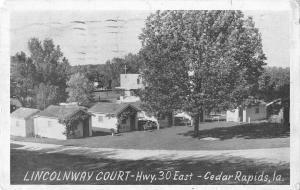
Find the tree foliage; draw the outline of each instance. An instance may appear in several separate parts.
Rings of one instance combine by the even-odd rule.
[[[66,101],[67,95],[65,91],[66,87],[66,83],[68,79],[69,75],[70,67],[68,60],[64,57],[59,45],[55,46],[52,39],[46,39],[42,42],[36,38],[32,38],[28,43],[28,47],[30,52],[30,56],[36,68],[36,75],[37,81],[42,82],[46,84],[50,84],[58,87],[59,94],[58,98],[62,101]]]
[[[80,121],[81,122],[82,122],[89,118],[89,116],[86,112],[82,110],[77,113],[73,115],[71,115],[67,117],[60,117],[58,120],[58,122],[64,125],[65,125],[65,130],[63,134],[64,134],[68,137],[66,138],[74,138],[75,136],[75,132]]]
[[[108,89],[112,89],[115,87],[120,85],[120,74],[125,73],[125,64],[126,66],[126,73],[139,73],[142,67],[142,62],[139,55],[130,53],[122,58],[114,58],[110,60],[108,60],[105,64],[93,65],[83,65],[73,66],[72,69],[72,73],[76,73],[79,72],[85,74],[86,77],[91,81],[97,82],[99,83],[99,87]]]
[[[35,88],[35,92],[36,100],[35,98],[37,108],[42,110],[49,106],[50,105],[55,104],[59,102],[59,91],[57,86],[52,85],[48,84],[41,83]]]
[[[66,86],[66,82],[69,76],[70,66],[67,59],[63,55],[60,46],[55,46],[53,41],[50,39],[45,39],[44,41],[40,41],[36,38],[31,38],[28,42],[29,57],[23,51],[11,57],[11,95],[19,98],[25,106],[43,108],[51,103],[56,103],[65,101],[67,97],[67,93],[65,92]],[[33,100],[33,104],[29,102],[28,100]]]
[[[147,18],[145,27],[140,37],[142,45],[141,55],[144,61],[145,69],[144,67],[143,74],[147,87],[141,99],[153,109],[157,109],[170,110],[183,109],[190,112],[195,121],[195,133],[197,136],[199,117],[201,121],[204,112],[208,113],[213,109],[225,109],[243,104],[245,100],[256,95],[259,86],[257,80],[263,71],[263,67],[266,59],[262,49],[261,37],[251,18],[245,18],[241,11],[200,11],[158,11]]]
[[[67,83],[67,87],[68,86],[66,90],[67,91],[69,96],[67,100],[69,102],[77,102],[81,105],[88,105],[93,99],[93,85],[92,83],[84,74],[80,73],[76,73],[72,75],[71,75],[70,79]]]
[[[260,76],[259,81],[259,93],[260,99],[262,99],[267,102],[272,101],[279,98],[285,99],[289,99],[290,93],[290,69],[288,68],[272,67],[266,67],[266,68],[262,75]]]
[[[35,66],[30,58],[26,56],[25,52],[21,52],[16,54],[16,55],[11,57],[11,61],[10,88],[10,94],[13,96],[17,96],[24,106],[33,106],[33,102],[28,100],[29,97],[33,97],[34,96],[34,92],[33,90],[35,85],[37,84],[35,80],[35,76],[36,70]]]

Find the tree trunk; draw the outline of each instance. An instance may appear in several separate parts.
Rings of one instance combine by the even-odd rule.
[[[199,128],[199,122],[200,124],[199,120],[200,122],[199,118],[200,119],[199,111],[196,115],[195,114],[193,118],[194,132],[194,137],[197,137],[198,136]]]
[[[199,110],[195,116],[193,117],[194,133],[194,137],[198,137],[199,131],[199,126],[200,122],[203,122],[204,121],[203,110],[201,110],[203,109]]]
[[[160,128],[158,120],[157,121],[157,130],[161,129]],[[156,111],[154,115],[155,117],[156,118],[158,119],[158,113]]]
[[[200,118],[200,122],[204,122],[204,113],[202,109],[199,111]]]
[[[173,121],[172,112],[170,112],[167,114],[168,118],[168,123],[169,127],[173,126]]]

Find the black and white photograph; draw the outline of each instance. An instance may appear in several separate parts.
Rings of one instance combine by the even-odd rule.
[[[298,112],[299,98],[295,101],[297,81],[292,82],[291,76],[299,75],[299,63],[295,63],[295,57],[299,56],[294,44],[300,38],[293,32],[300,23],[297,2],[286,1],[286,7],[274,3],[274,7],[259,7],[211,8],[169,7],[162,8],[154,6],[148,9],[104,8],[99,9],[69,8],[30,9],[30,4],[24,9],[8,9],[8,56],[7,69],[7,92],[3,89],[1,93],[6,93],[10,104],[4,131],[7,135],[9,183],[20,188],[24,185],[101,185],[129,185],[162,185],[169,188],[176,185],[207,185],[259,185],[272,185],[300,189],[295,183],[300,181],[293,178],[291,170],[298,165],[291,164],[291,160],[300,159],[292,150],[299,141],[290,139],[299,126],[294,117]],[[230,5],[236,1],[225,1]]]

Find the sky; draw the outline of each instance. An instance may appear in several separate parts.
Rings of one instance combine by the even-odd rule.
[[[28,53],[27,43],[30,38],[36,37],[42,40],[46,38],[52,38],[55,44],[60,46],[64,55],[69,61],[71,65],[98,64],[103,64],[108,60],[114,57],[122,57],[129,53],[137,53],[141,47],[141,43],[138,37],[144,26],[144,21],[151,12],[149,11],[116,10],[112,11],[19,11],[11,12],[10,27],[11,39],[11,50],[10,54],[13,55],[21,51]],[[256,26],[262,34],[263,49],[267,59],[268,66],[289,67],[289,12],[285,11],[243,11],[246,16],[252,16]]]

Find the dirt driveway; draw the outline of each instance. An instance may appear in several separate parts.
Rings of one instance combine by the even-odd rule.
[[[184,159],[192,160],[211,159],[226,160],[232,157],[239,157],[249,159],[255,159],[259,162],[276,163],[289,163],[289,148],[281,148],[259,149],[230,150],[213,150],[207,151],[199,150],[201,151],[189,150],[151,150],[129,149],[96,148],[83,147],[69,146],[49,144],[37,143],[25,142],[14,141],[10,142],[22,146],[14,148],[20,150],[34,151],[42,153],[59,153],[71,155],[83,155],[92,158],[120,159],[131,160],[186,160]]]
[[[18,144],[11,144],[11,184],[111,184],[167,184],[171,185],[212,184],[248,184],[248,182],[235,177],[229,180],[215,180],[204,176],[221,175],[230,175],[237,176],[241,174],[245,176],[262,175],[267,176],[280,175],[280,180],[272,180],[272,178],[266,181],[250,181],[250,184],[289,184],[289,148],[261,149],[221,151],[220,150],[206,151],[190,151],[158,150],[108,149],[110,148],[96,148],[80,147],[57,145],[22,142]],[[125,181],[107,180],[96,180],[93,177],[91,181],[76,181],[56,180],[36,181],[34,180],[24,181],[24,176],[33,171],[46,172],[72,172],[77,173],[83,171],[87,171],[96,174],[100,172],[111,173],[114,171],[129,171],[134,176]],[[163,173],[171,174],[172,180],[159,180],[149,181],[147,176],[159,177]],[[185,175],[190,174],[194,174],[192,179],[185,181],[180,181],[175,179],[175,172]],[[144,175],[143,181],[136,178],[139,175]]]

